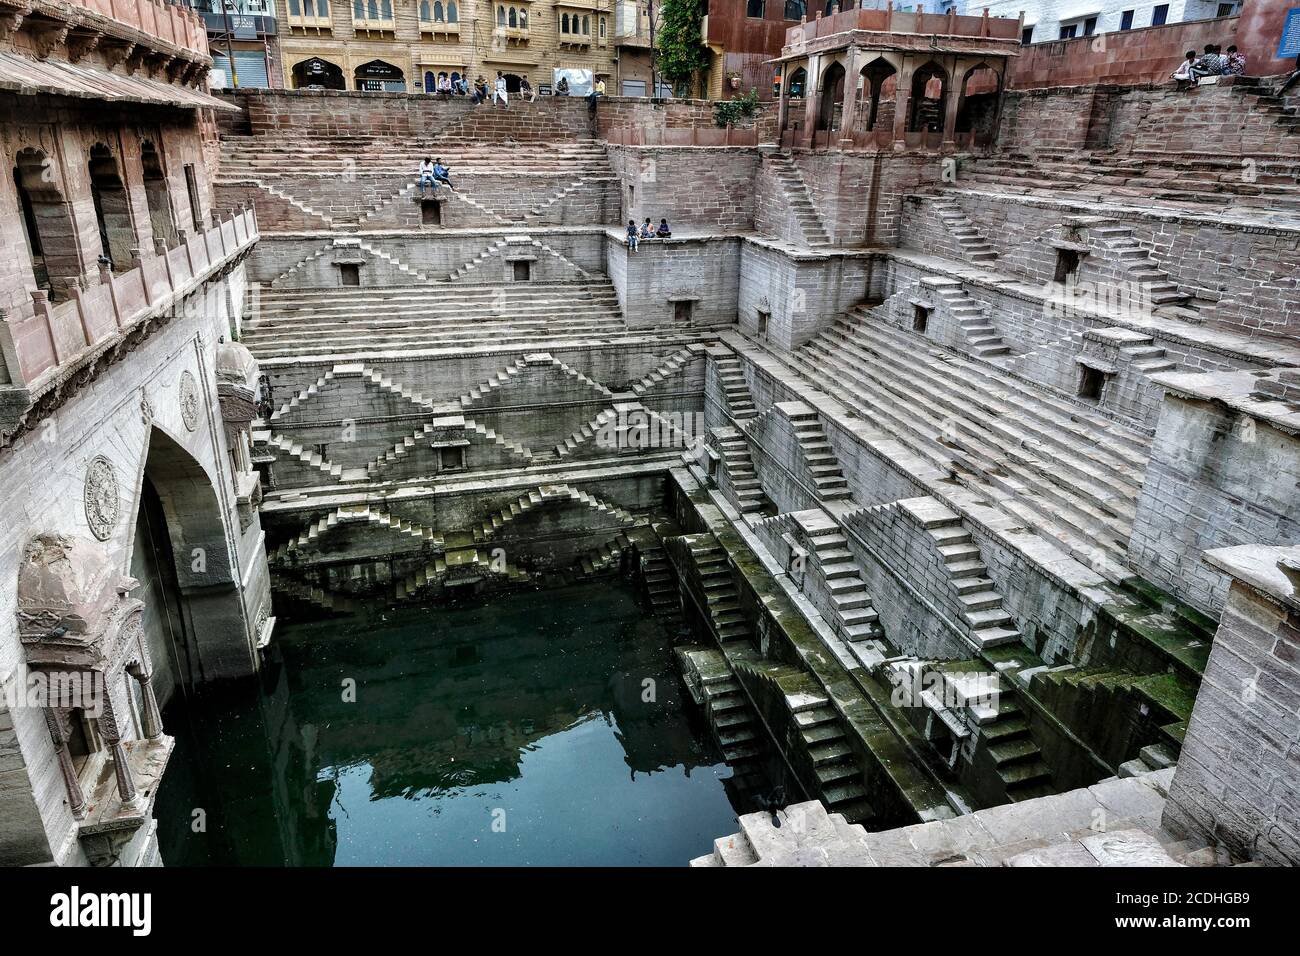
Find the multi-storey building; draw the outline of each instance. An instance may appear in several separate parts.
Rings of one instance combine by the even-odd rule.
[[[590,70],[594,76],[614,80],[617,53],[615,0],[276,0],[283,80],[286,87],[399,92],[433,91],[440,74],[473,80],[480,74],[490,79],[502,71],[512,92],[524,77],[536,88],[553,83],[555,69]]]
[[[986,6],[992,16],[1015,17],[1023,13],[1022,42],[1026,44],[1061,40],[1109,32],[1236,15],[1242,7],[1241,0],[1148,0],[1031,0],[966,0],[964,13],[977,16]]]
[[[280,64],[275,0],[192,0],[193,7],[203,19],[207,31],[214,67],[213,84],[229,87],[256,88],[283,86],[283,71]]]

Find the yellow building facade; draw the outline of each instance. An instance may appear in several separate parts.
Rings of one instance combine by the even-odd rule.
[[[439,74],[464,76],[471,82],[481,74],[491,82],[500,70],[513,91],[525,76],[535,88],[553,82],[554,69],[586,69],[609,82],[615,78],[619,46],[615,38],[615,0],[275,0],[280,28],[281,61],[285,87],[410,92],[433,91]]]

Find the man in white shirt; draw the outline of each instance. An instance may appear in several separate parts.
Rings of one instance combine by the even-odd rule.
[[[494,108],[499,100],[503,105],[508,106],[507,84],[502,71],[498,71],[495,82],[493,98]]]
[[[422,198],[426,195],[426,186],[432,187],[435,192],[438,188],[438,183],[435,171],[435,165],[430,157],[426,157],[419,165],[419,184],[420,194]]]

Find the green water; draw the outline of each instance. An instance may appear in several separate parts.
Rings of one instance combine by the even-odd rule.
[[[494,598],[464,607],[407,610],[283,626],[277,630],[274,657],[259,685],[171,703],[163,719],[178,743],[155,810],[166,865],[680,865],[710,850],[714,838],[736,831],[730,774],[675,671],[669,635],[640,607],[630,589],[616,581]]]

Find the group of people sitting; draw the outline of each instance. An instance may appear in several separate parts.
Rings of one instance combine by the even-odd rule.
[[[442,164],[441,158],[433,159],[426,157],[420,164],[418,172],[420,195],[423,199],[426,195],[426,187],[430,187],[435,191],[443,184],[454,191],[454,187],[449,177],[449,166]]]
[[[648,239],[662,239],[671,238],[671,231],[666,218],[661,218],[659,225],[654,227],[650,218],[646,218],[639,228],[634,220],[630,219],[626,231],[628,248],[635,252],[640,241]]]
[[[1210,76],[1231,75],[1241,75],[1245,73],[1246,58],[1235,45],[1229,46],[1225,54],[1218,44],[1206,44],[1203,53],[1198,56],[1194,50],[1187,51],[1185,59],[1172,75],[1179,89],[1184,89],[1198,84],[1202,78]]]

